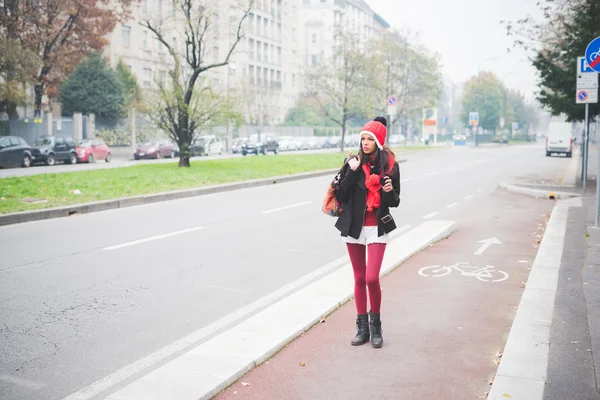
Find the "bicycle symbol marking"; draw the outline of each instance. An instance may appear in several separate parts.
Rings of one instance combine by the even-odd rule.
[[[495,269],[495,267],[488,265],[481,267],[472,266],[465,262],[456,262],[458,263],[448,266],[443,266],[435,265],[424,267],[418,270],[418,274],[425,277],[433,277],[435,278],[445,276],[454,271],[458,271],[463,276],[473,277],[484,282],[500,282],[508,279],[509,274],[503,271]]]
[[[590,55],[590,60],[593,61],[600,55],[600,47],[599,50],[595,52],[592,52]]]

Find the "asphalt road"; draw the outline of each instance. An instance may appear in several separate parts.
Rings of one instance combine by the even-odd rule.
[[[313,179],[71,217],[0,227],[0,399],[60,399],[190,334],[301,277],[345,255],[345,247],[333,226],[334,220],[319,211],[329,176]],[[443,151],[409,154],[407,163],[401,165],[403,185],[401,207],[392,213],[399,227],[415,226],[428,219],[451,219],[460,222],[471,218],[470,203],[483,202],[494,192],[499,181],[507,181],[526,173],[559,178],[565,171],[571,159],[545,157],[544,148],[539,146],[498,148],[459,148]],[[89,394],[79,392],[78,399],[92,398]]]

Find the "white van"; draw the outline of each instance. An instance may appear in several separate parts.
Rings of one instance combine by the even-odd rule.
[[[573,143],[572,127],[571,123],[565,122],[556,122],[550,122],[549,129],[546,139],[546,156],[550,157],[553,153],[560,154],[564,154],[568,157],[572,157]]]

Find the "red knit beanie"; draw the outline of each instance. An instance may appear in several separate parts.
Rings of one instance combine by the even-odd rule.
[[[385,143],[386,139],[387,129],[385,125],[377,120],[373,120],[366,123],[361,130],[360,134],[368,134],[373,137],[379,149],[382,149]]]

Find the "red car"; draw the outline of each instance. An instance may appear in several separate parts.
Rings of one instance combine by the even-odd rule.
[[[136,160],[148,158],[151,159],[156,159],[168,157],[169,158],[175,158],[179,153],[179,149],[172,142],[167,139],[160,139],[158,140],[150,141],[142,144],[137,147],[134,155],[134,159]]]
[[[98,160],[104,160],[107,162],[111,162],[111,153],[109,148],[106,144],[102,139],[86,139],[76,146],[77,162],[83,162],[92,163]]]

